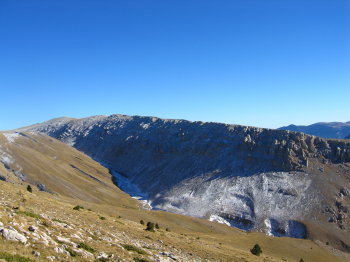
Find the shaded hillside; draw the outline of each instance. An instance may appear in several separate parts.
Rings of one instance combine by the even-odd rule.
[[[316,123],[311,125],[305,126],[290,125],[279,128],[279,129],[283,130],[287,130],[301,132],[311,135],[317,136],[325,138],[333,138],[342,139],[349,135],[350,133],[350,121],[345,123],[339,122],[333,122],[325,123],[327,122]]]
[[[126,180],[138,188],[129,194],[140,193],[156,208],[183,214],[204,218],[251,231],[262,231],[270,235],[317,239],[321,240],[343,250],[350,251],[349,224],[347,213],[350,209],[349,194],[350,164],[350,143],[340,140],[328,140],[295,132],[215,123],[192,122],[183,120],[167,120],[151,117],[113,115],[108,117],[99,116],[82,119],[59,118],[23,129],[28,131],[43,132],[75,147],[111,169],[123,185]]]

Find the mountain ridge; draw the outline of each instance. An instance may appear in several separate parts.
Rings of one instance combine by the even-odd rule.
[[[267,129],[217,123],[193,122],[182,120],[172,120],[150,117],[111,115],[72,120],[65,123],[53,122],[40,124],[34,127],[19,129],[34,132],[43,132],[73,146],[113,170],[126,176],[129,182],[136,185],[147,195],[152,207],[164,210],[218,221],[247,230],[259,231],[278,236],[307,237],[331,242],[333,246],[349,250],[350,240],[347,234],[349,222],[343,210],[348,210],[348,195],[340,199],[341,192],[347,192],[348,188],[343,188],[349,179],[350,143],[343,140],[330,140],[291,131]]]
[[[325,138],[328,138],[343,139],[348,136],[350,136],[350,121],[346,122],[320,122],[309,125],[296,125],[292,124],[287,126],[284,126],[277,129],[283,130],[287,130],[306,133],[306,134],[318,136]]]
[[[8,132],[0,133],[0,260],[4,259],[10,261],[15,258],[21,261],[156,261],[164,262],[177,261],[256,261],[275,261],[288,260],[297,261],[302,257],[310,261],[342,261],[348,256],[321,243],[308,240],[286,238],[278,239],[259,233],[246,233],[234,228],[203,220],[161,211],[151,211],[142,209],[136,201],[118,189],[112,182],[110,171],[79,151],[45,134]],[[159,227],[153,232],[146,231],[140,220],[156,222]],[[258,257],[251,254],[250,249],[256,242],[263,248],[263,254]]]

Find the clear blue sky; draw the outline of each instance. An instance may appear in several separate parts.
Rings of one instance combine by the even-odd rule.
[[[309,124],[320,121],[350,121],[350,0],[344,0],[226,0],[146,0],[140,1],[126,0],[0,0],[0,130],[10,129],[43,121],[60,116],[83,117],[93,115],[117,113],[135,115],[149,115],[168,118],[223,122],[274,128],[292,123],[299,124]]]

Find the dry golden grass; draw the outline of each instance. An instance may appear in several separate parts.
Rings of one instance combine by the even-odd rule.
[[[189,260],[238,261],[298,261],[302,258],[306,261],[341,261],[311,241],[288,238],[279,238],[269,237],[260,233],[246,233],[233,228],[199,219],[158,211],[145,211],[79,201],[79,205],[85,208],[78,211],[72,209],[77,203],[74,199],[37,191],[33,193],[27,192],[24,186],[16,185],[4,182],[0,182],[1,221],[6,225],[11,225],[21,231],[19,225],[25,225],[24,232],[29,225],[38,225],[38,232],[50,232],[51,236],[59,246],[56,236],[61,236],[68,239],[77,244],[83,241],[98,252],[102,251],[131,262],[134,257],[140,257],[153,261],[154,255],[163,252],[183,255],[183,261]],[[60,255],[54,252],[54,245],[46,246],[37,242],[29,240],[29,246],[0,239],[0,251],[4,251],[34,258],[31,254],[32,250],[40,251],[42,259],[48,256],[57,256],[65,260],[73,260],[78,258]],[[157,222],[161,228],[154,233],[145,231],[145,226],[137,222],[140,220]],[[263,253],[259,258],[250,254],[249,250],[256,242],[262,247]],[[133,245],[148,253],[145,255],[131,251],[127,251],[122,245]],[[94,258],[79,256],[79,261],[90,261]],[[40,218],[24,215],[25,211],[38,215]],[[60,222],[67,223],[69,227],[65,229]],[[82,239],[74,238],[75,234],[82,235]],[[106,220],[101,220],[100,216],[104,216]],[[165,228],[169,228],[170,232],[166,232]],[[91,211],[86,209],[90,207]]]

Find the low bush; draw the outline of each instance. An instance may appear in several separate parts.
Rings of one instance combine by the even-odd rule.
[[[32,188],[29,184],[27,187],[27,191],[31,193],[32,193]]]
[[[79,254],[77,252],[68,247],[66,247],[66,251],[70,254],[71,257],[75,257]]]
[[[4,252],[0,252],[0,259],[2,259],[8,262],[34,262],[34,260],[24,257],[23,257],[19,255],[15,255],[8,253]]]
[[[154,232],[155,232],[154,227],[155,229],[155,224],[151,222],[148,222],[146,226],[147,226],[145,230],[147,231]]]
[[[78,205],[74,207],[73,210],[75,210],[79,211],[81,209],[85,209],[83,208],[85,207],[81,206]]]
[[[124,244],[126,245],[122,245],[124,249],[129,250],[127,251],[132,251],[142,255],[146,255],[147,253],[143,250],[135,246],[128,244]]]
[[[253,248],[250,250],[253,255],[260,256],[260,255],[262,252],[262,251],[259,245],[257,244],[255,244]]]
[[[151,261],[141,258],[135,257],[133,258],[134,262],[149,262]]]
[[[79,243],[77,247],[80,248],[81,248],[89,252],[94,253],[96,250],[91,247],[88,245],[84,243]]]
[[[18,211],[15,213],[22,215],[26,215],[26,216],[38,219],[42,218],[41,217],[40,215],[33,213],[29,211]]]

